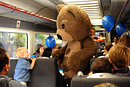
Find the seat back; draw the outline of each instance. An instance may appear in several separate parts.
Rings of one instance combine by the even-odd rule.
[[[97,57],[102,56],[103,56],[103,53],[105,52],[101,51],[97,51]]]
[[[65,81],[62,76],[59,72],[58,67],[57,69],[57,64],[55,58],[45,59],[41,58],[37,58],[36,61],[35,65],[33,69],[31,71],[30,84],[29,82],[28,87],[64,87],[66,86]],[[19,59],[11,59],[10,62],[11,66],[10,70],[8,74],[8,76],[12,78],[14,77],[14,73],[15,67],[17,63],[17,60]]]
[[[17,63],[18,59],[11,59],[10,62],[10,66],[11,64],[10,70],[8,74],[9,77],[12,78],[14,77],[14,73],[15,67]]]
[[[0,87],[9,87],[9,83],[7,79],[5,78],[0,78]]]
[[[74,78],[73,76],[71,83],[71,87],[94,87],[96,85],[103,83],[111,83],[117,86],[118,87],[130,87],[130,77],[126,77],[112,78],[107,77],[109,78],[85,78],[88,76],[83,76],[79,77],[75,76]]]
[[[37,58],[35,65],[32,71],[31,72],[31,80],[29,84],[29,87],[65,87],[66,83],[65,85],[65,81],[62,76],[59,72],[58,67],[57,69],[57,64],[55,58],[45,59],[41,58]]]

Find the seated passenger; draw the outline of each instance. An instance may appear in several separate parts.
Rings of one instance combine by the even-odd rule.
[[[109,56],[109,54],[108,54],[111,47],[113,46],[112,43],[106,43],[104,49],[105,52],[103,53],[105,53],[105,57],[108,58]],[[102,58],[104,56],[100,56],[97,58]]]
[[[111,44],[113,43],[106,43],[105,47],[104,48],[105,53],[104,51],[105,55],[105,57],[107,57],[108,59],[109,55],[108,53],[110,49],[113,45]]]
[[[9,83],[9,87],[28,87],[21,84],[21,83],[15,80],[13,80],[7,76],[8,73],[10,69],[10,58],[8,54],[5,49],[1,48],[0,49],[0,78],[4,78],[8,79]],[[1,85],[0,84],[0,86],[1,86]]]
[[[112,73],[113,65],[112,67],[112,63],[111,65],[108,59],[109,58],[106,58],[102,57],[104,58],[100,58],[94,59],[96,60],[92,63],[91,70],[92,73],[101,73],[105,72],[108,73]]]
[[[92,64],[91,68],[91,72],[90,72],[88,77],[87,78],[100,78],[100,75],[103,75],[102,78],[109,77],[115,77],[115,75],[112,75],[112,73],[113,65],[111,64],[110,63],[108,59],[109,58],[102,57],[104,58],[99,58],[95,59],[95,60]],[[97,77],[95,77],[95,76],[96,76]]]
[[[109,54],[108,54],[111,47],[113,46],[112,43],[106,43],[105,47],[104,48],[105,53],[105,57],[109,57]]]
[[[95,87],[120,87],[112,83],[101,83],[94,86]]]
[[[44,51],[42,56],[45,57],[50,57],[52,53],[52,48],[51,47],[47,47]]]
[[[35,53],[32,54],[35,55],[37,56],[35,57],[43,57],[44,48],[42,44],[37,44],[37,49]]]
[[[28,57],[29,59],[29,54],[27,48],[23,47],[19,47],[21,48],[17,48],[16,51],[16,56],[19,58],[16,65],[15,70],[14,79],[20,82],[21,84],[26,85],[28,84],[26,83],[30,81],[30,69],[33,69],[36,59],[37,58],[31,58],[32,62],[31,65],[29,62]]]
[[[112,65],[113,65],[114,69],[112,73],[115,74],[122,75],[126,75],[124,74],[128,75],[129,68],[128,67],[128,63],[130,55],[128,47],[124,46],[126,45],[120,44],[118,42],[118,44],[112,47],[109,52],[109,60]]]
[[[123,44],[129,48],[129,52],[130,50],[130,39],[129,35],[124,34],[122,35],[121,36],[118,42],[119,43]],[[129,67],[130,65],[130,59],[129,61]]]
[[[121,36],[118,42],[119,43],[123,44],[129,48],[130,51],[130,39],[129,35],[124,34],[122,35]]]
[[[119,37],[118,36],[114,36],[114,42],[112,43],[114,47],[118,42],[119,40]]]

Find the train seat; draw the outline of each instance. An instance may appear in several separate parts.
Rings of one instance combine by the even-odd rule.
[[[97,57],[101,56],[105,56],[104,55],[103,53],[105,52],[101,51],[97,51]]]
[[[0,78],[0,87],[9,87],[9,84],[8,79],[4,78]]]
[[[58,67],[57,69],[57,64],[55,58],[45,59],[41,58],[37,58],[35,65],[33,69],[32,71],[31,69],[31,73],[30,84],[29,82],[28,87],[65,87],[66,85],[65,81],[62,76],[59,72]],[[9,77],[13,77],[14,73],[14,71],[17,61],[17,59],[11,59],[11,63],[10,61],[11,65],[10,72],[8,74]]]
[[[10,70],[8,74],[9,77],[12,78],[14,77],[14,73],[15,67],[17,63],[17,60],[19,59],[10,59],[10,66],[11,64]]]
[[[103,83],[107,84],[105,83],[110,83],[116,85],[116,86],[117,87],[130,87],[130,77],[126,77],[112,78],[107,77],[109,78],[87,78],[87,76],[85,75],[83,76],[81,76],[77,77],[79,76],[74,76],[71,81],[71,87],[97,87],[95,86]],[[115,86],[97,86],[100,87],[115,87]]]

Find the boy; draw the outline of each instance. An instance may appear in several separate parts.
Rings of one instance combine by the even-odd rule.
[[[109,77],[111,78],[118,77],[116,76],[112,74],[111,75],[113,67],[112,64],[111,65],[108,59],[108,58],[103,57],[101,58],[96,58],[94,62],[92,64],[91,68],[91,72],[90,72],[88,77],[86,78],[104,78]]]
[[[113,74],[124,75],[126,74],[127,76],[129,69],[128,68],[129,56],[130,58],[129,54],[130,56],[129,52],[130,54],[128,47],[124,46],[126,45],[120,44],[118,42],[118,44],[112,47],[109,51],[109,60],[110,62],[113,66],[114,67]]]
[[[110,61],[109,63],[108,58],[103,57],[101,58],[94,59],[96,60],[92,63],[91,70],[93,73],[112,73],[112,69],[113,67],[111,63],[110,65]]]
[[[29,54],[27,48],[23,47],[19,47],[21,48],[17,48],[16,51],[16,56],[19,58],[17,63],[16,66],[15,70],[14,79],[25,85],[27,85],[27,82],[29,82],[30,76],[30,69],[33,69],[36,59],[37,58],[31,58],[32,62],[31,65],[29,62],[28,57],[29,59]]]

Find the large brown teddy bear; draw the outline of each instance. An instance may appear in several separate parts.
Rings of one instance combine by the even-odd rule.
[[[90,20],[87,14],[82,8],[72,5],[68,6],[61,4],[62,5],[57,5],[57,9],[59,13],[58,17],[57,18],[57,30],[58,38],[62,39],[64,41],[68,41],[68,43],[63,47],[55,52],[52,56],[55,58],[57,58],[57,61],[58,65],[62,65],[62,68],[66,78],[71,78],[75,75],[76,75],[78,71],[82,71],[84,73],[88,74],[90,65],[89,67],[90,60],[97,51],[97,49],[96,45],[94,41],[90,36],[91,25]]]

